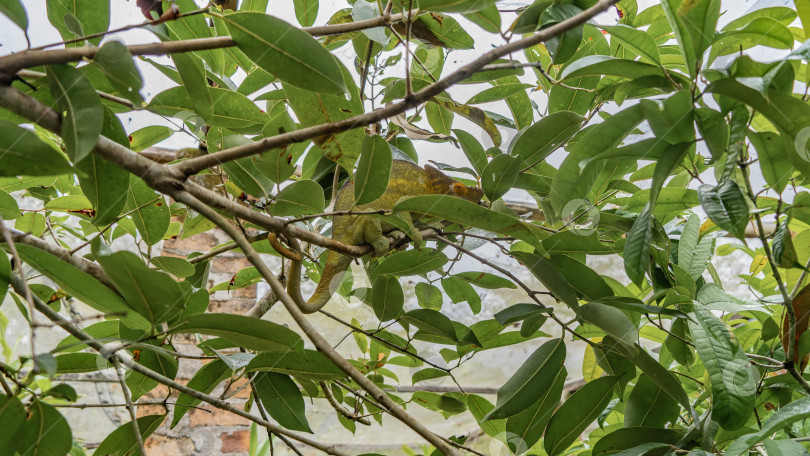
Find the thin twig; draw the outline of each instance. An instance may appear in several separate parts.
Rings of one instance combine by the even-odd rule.
[[[109,360],[113,363],[116,374],[119,380],[127,409],[131,418],[131,422],[134,432],[136,441],[143,456],[147,455],[143,439],[137,420],[137,413],[132,401],[130,391],[127,385],[124,375],[124,371],[119,361],[117,356],[112,356]]]
[[[20,280],[24,285],[24,289],[22,294],[28,305],[29,321],[33,324],[35,320],[34,305],[33,296],[31,291],[27,284],[25,276],[23,272],[23,263],[19,255],[9,230],[6,226],[3,217],[0,215],[0,230],[2,230],[2,235],[15,262],[15,268]],[[38,362],[36,350],[35,336],[36,332],[34,327],[31,327],[30,342],[31,357],[33,364],[34,372],[38,372]]]

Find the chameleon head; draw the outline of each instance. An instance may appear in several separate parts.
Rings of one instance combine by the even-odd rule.
[[[425,165],[425,169],[434,193],[452,195],[471,201],[475,203],[479,203],[484,194],[481,188],[468,186],[451,178],[434,167],[429,165]]]

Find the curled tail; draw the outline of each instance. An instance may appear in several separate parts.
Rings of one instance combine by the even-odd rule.
[[[291,260],[291,265],[288,273],[287,286],[287,292],[303,313],[313,313],[318,311],[327,303],[342,281],[343,273],[350,267],[352,257],[332,251],[328,252],[326,263],[315,291],[308,301],[304,301],[300,287],[300,280],[302,269],[302,257],[300,245],[296,239],[289,237],[288,242],[293,249],[289,249],[280,243],[275,233],[268,233],[268,239],[273,247],[282,255]]]

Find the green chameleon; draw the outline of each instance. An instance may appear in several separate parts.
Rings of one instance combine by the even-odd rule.
[[[394,160],[392,166],[388,185],[383,195],[371,203],[354,207],[354,184],[350,181],[343,185],[336,198],[334,211],[354,210],[359,211],[390,210],[402,197],[430,194],[440,194],[453,195],[476,203],[480,202],[483,195],[483,189],[468,186],[453,179],[432,166],[427,165],[423,168],[412,162],[401,160]],[[287,284],[287,291],[304,313],[317,312],[328,302],[351,263],[353,257],[330,250],[318,286],[310,299],[305,302],[300,292],[301,259],[300,246],[296,239],[288,239],[292,250],[282,246],[274,233],[269,233],[268,238],[275,249],[292,261]],[[383,255],[390,247],[388,239],[385,234],[394,231],[400,238],[405,236],[400,232],[396,232],[394,226],[372,215],[343,215],[333,217],[332,238],[346,244],[353,245],[370,244],[378,256]],[[419,231],[414,227],[414,220],[422,227],[441,228],[441,220],[421,221],[418,213],[405,213],[400,216],[409,226],[414,234],[414,243],[418,247],[422,241]]]

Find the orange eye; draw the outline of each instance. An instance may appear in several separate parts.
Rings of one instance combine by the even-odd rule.
[[[452,187],[454,192],[457,194],[462,194],[466,193],[466,189],[465,185],[459,182],[454,182]]]

